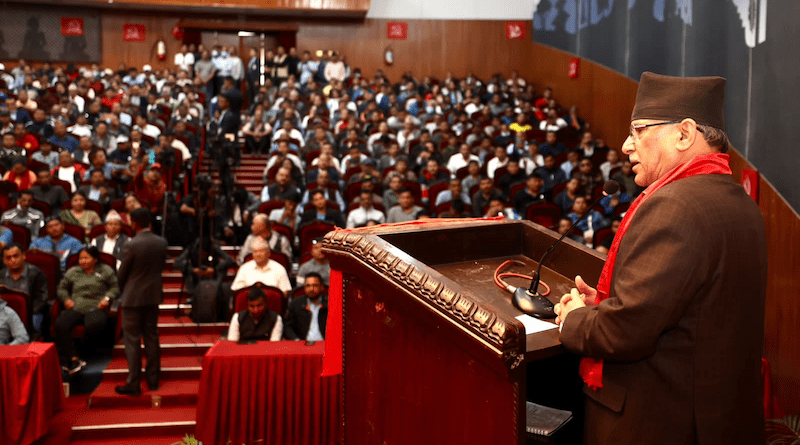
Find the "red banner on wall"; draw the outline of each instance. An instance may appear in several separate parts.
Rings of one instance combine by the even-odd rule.
[[[71,18],[61,17],[61,32],[62,36],[84,36],[84,22],[83,18]]]
[[[526,35],[526,21],[507,21],[505,24],[505,30],[506,38],[510,40],[520,39],[524,39]]]
[[[146,30],[146,26],[142,24],[127,24],[127,23],[123,25],[123,40],[126,41],[137,42],[141,42],[145,41]]]
[[[568,71],[568,77],[572,79],[575,79],[579,77],[580,58],[574,57],[570,59]]]
[[[403,40],[407,39],[408,26],[407,22],[387,22],[387,38],[399,40]]]
[[[758,171],[751,169],[742,169],[742,185],[747,193],[754,199],[757,204],[759,201],[759,175]]]

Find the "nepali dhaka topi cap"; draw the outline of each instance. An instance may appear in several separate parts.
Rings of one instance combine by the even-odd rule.
[[[721,77],[676,77],[660,75],[650,72],[644,72],[641,77],[631,120],[647,119],[673,121],[688,118],[693,119],[699,124],[725,131],[724,108],[724,103],[726,79]]]

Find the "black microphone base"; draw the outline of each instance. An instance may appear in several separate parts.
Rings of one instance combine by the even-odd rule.
[[[542,319],[552,319],[557,318],[554,309],[554,305],[546,298],[537,292],[534,294],[524,288],[520,287],[514,293],[512,297],[512,302],[517,309],[528,315]]]

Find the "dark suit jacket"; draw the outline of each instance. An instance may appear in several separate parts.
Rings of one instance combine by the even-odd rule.
[[[598,305],[574,310],[566,318],[560,338],[566,348],[583,356],[604,359],[603,386],[597,392],[587,389],[585,443],[600,444],[636,443],[647,444],[759,444],[765,442],[760,372],[763,343],[767,255],[764,223],[758,207],[730,175],[699,175],[673,182],[653,194],[638,210],[620,244],[612,276],[609,298]]]
[[[342,215],[339,211],[330,208],[326,208],[326,212],[325,216],[324,221],[332,223],[338,227],[345,227],[346,224]],[[304,212],[301,216],[300,226],[314,221],[319,219],[315,208],[313,208],[308,211]]]
[[[219,124],[218,129],[218,135],[233,134],[237,134],[240,124],[240,120],[238,116],[238,112],[234,110],[232,106],[227,110],[225,111]]]
[[[121,307],[137,307],[157,305],[163,301],[163,294],[162,273],[166,261],[168,244],[167,240],[149,231],[137,233],[124,247],[122,260],[118,274],[118,280],[121,291]]]
[[[123,248],[130,239],[124,233],[120,233],[115,243],[112,255],[117,259],[121,260],[123,255]],[[101,234],[95,238],[98,249],[102,250],[102,247],[105,242],[106,236],[105,234]]]
[[[309,330],[312,318],[312,314],[308,306],[308,299],[305,294],[294,299],[290,305],[284,327],[284,337],[291,340],[305,339]],[[326,295],[322,295],[322,306],[319,311],[318,318],[318,326],[324,338],[325,335],[328,312],[328,300]]]

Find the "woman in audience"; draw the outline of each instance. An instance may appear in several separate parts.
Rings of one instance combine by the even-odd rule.
[[[123,223],[131,227],[130,213],[134,210],[143,206],[134,194],[130,193],[124,196],[124,211],[120,212],[119,213]]]
[[[87,237],[94,225],[103,224],[100,216],[94,211],[85,208],[87,200],[86,195],[80,191],[75,191],[72,196],[69,208],[62,210],[60,216],[62,221],[82,226],[85,230]]]
[[[69,269],[59,283],[57,295],[64,309],[59,315],[55,323],[56,337],[56,345],[63,369],[72,375],[84,368],[87,363],[79,358],[71,332],[75,326],[84,325],[86,329],[85,340],[97,339],[106,326],[109,308],[119,292],[117,278],[112,268],[105,264],[99,263],[100,253],[96,246],[87,246],[79,251],[79,265]]]
[[[19,191],[30,189],[37,180],[36,174],[27,168],[25,158],[19,157],[14,160],[12,164],[12,168],[5,173],[2,178],[5,181],[14,182],[17,186]]]

